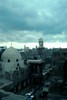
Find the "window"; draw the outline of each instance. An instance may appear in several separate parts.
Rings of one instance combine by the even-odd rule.
[[[60,53],[58,53],[58,56],[60,56]]]
[[[18,59],[16,59],[16,62],[18,62]]]
[[[17,63],[17,66],[19,66],[19,63]]]
[[[23,72],[22,73],[23,75]]]
[[[15,68],[18,70],[18,67]]]
[[[10,62],[10,59],[8,59],[8,62]]]
[[[63,53],[64,57],[66,54],[67,53]]]

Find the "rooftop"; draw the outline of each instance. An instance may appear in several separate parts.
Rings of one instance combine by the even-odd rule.
[[[44,62],[40,59],[38,60],[27,60],[27,63],[40,63]]]

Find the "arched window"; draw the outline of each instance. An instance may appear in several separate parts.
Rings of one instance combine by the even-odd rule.
[[[19,66],[19,63],[17,63],[17,66]]]
[[[18,62],[18,59],[16,59],[16,62]]]
[[[10,59],[8,59],[8,62],[10,62]]]

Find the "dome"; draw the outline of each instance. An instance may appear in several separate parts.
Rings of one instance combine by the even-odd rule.
[[[4,62],[8,62],[6,61],[10,62],[8,61],[12,62],[21,60],[21,56],[18,50],[17,50],[11,46],[12,47],[10,47],[4,51],[1,57],[1,60]]]

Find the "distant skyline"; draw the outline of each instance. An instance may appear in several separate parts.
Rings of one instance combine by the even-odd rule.
[[[29,49],[36,48],[36,46],[39,47],[39,44],[34,42],[35,43],[24,43],[12,42],[13,43],[9,42],[8,43],[6,42],[7,43],[3,42],[5,43],[0,44],[0,46],[6,46],[8,48],[11,46],[18,49],[24,49],[24,46],[31,48]],[[67,48],[67,43],[56,43],[58,42],[54,43],[50,43],[44,42],[44,47],[47,48]]]
[[[67,48],[67,0],[35,0],[0,0],[0,46],[6,45],[5,46],[9,47],[11,42],[15,48],[23,48],[24,45],[26,45],[31,48],[35,47],[35,46],[39,44],[37,44],[38,40],[40,37],[43,38],[44,42],[44,46],[49,48],[56,47],[54,48],[58,47]]]

